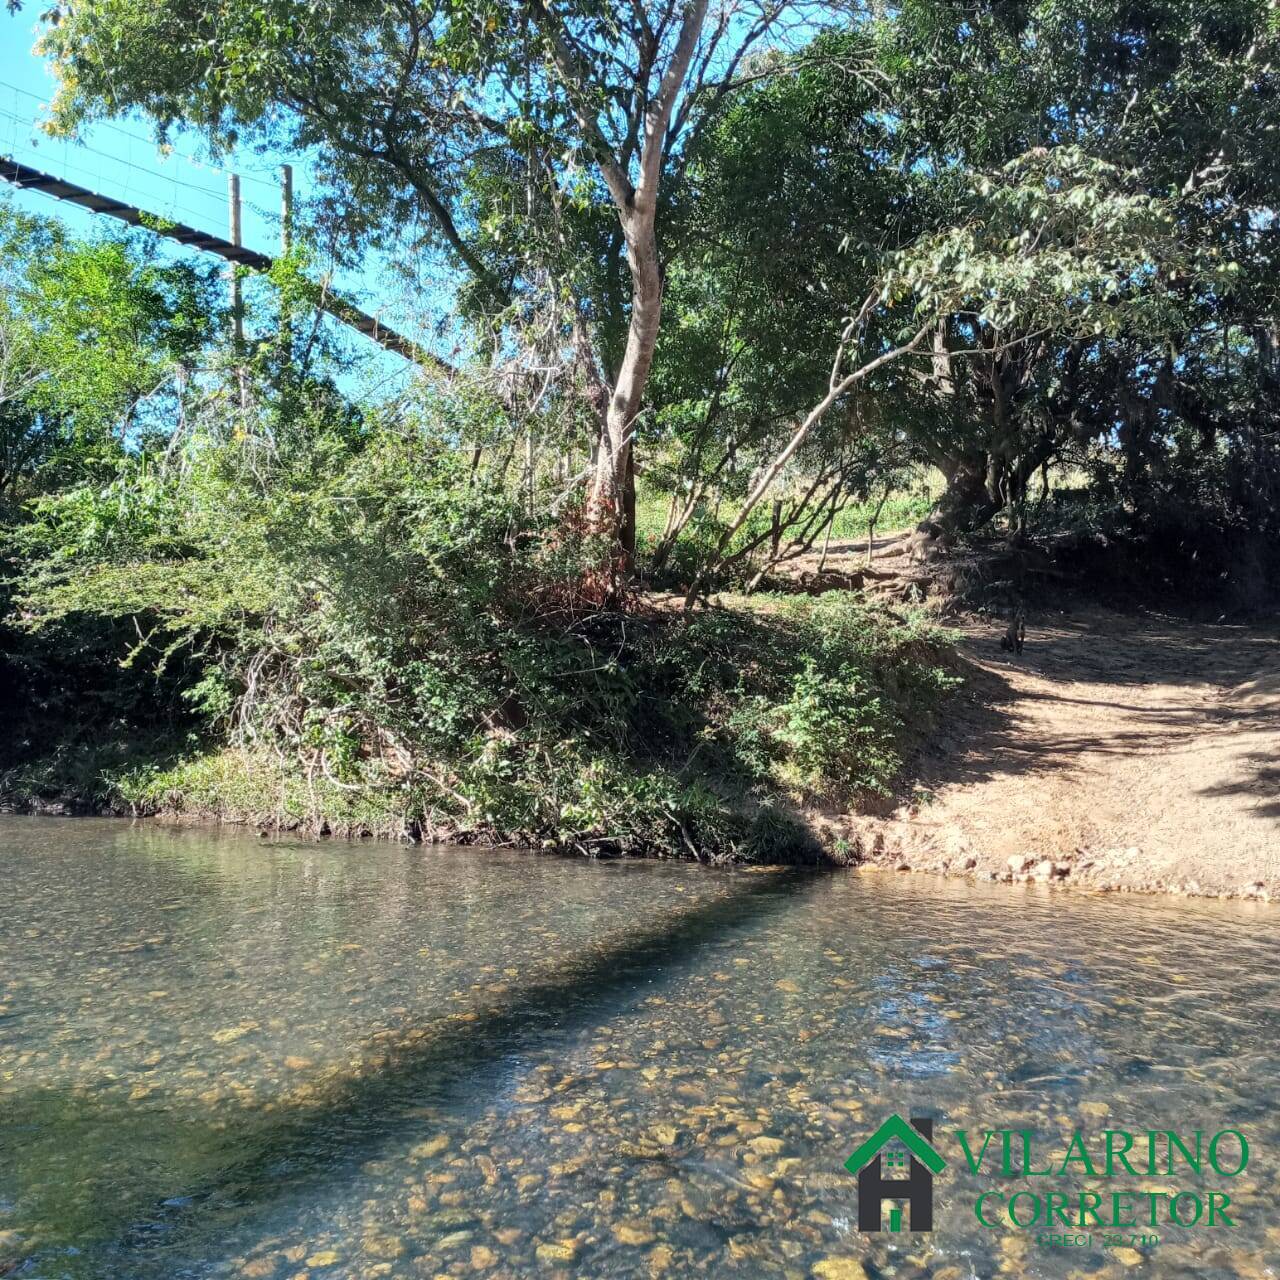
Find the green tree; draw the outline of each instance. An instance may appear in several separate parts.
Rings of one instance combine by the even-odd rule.
[[[174,1],[100,0],[94,4],[62,3],[49,12],[43,44],[62,82],[54,114],[64,128],[94,116],[142,109],[163,133],[178,124],[194,126],[220,145],[250,138],[301,151],[313,147],[358,232],[396,232],[422,216],[466,276],[472,305],[486,311],[520,306],[548,286],[563,297],[589,365],[599,422],[592,498],[597,520],[619,531],[625,557],[632,550],[632,452],[661,321],[662,273],[658,228],[663,183],[679,166],[699,122],[745,71],[752,52],[771,38],[792,6],[775,0],[611,2],[497,4],[490,0],[445,5],[431,0],[322,0],[232,0],[213,8]],[[616,281],[625,263],[625,289],[591,287]],[[520,200],[494,198],[519,189]]]
[[[866,32],[830,32],[807,48],[794,74],[765,78],[731,96],[703,133],[673,195],[672,238],[677,247],[666,280],[668,306],[675,317],[660,339],[652,388],[667,451],[653,479],[677,499],[666,535],[655,554],[661,564],[682,529],[713,493],[731,509],[746,495],[754,466],[784,443],[830,373],[830,347],[853,298],[864,296],[889,251],[910,239],[914,179],[884,160],[893,135],[881,113],[881,88],[862,72],[874,54]],[[831,508],[867,482],[867,451],[896,454],[892,411],[898,399],[893,375],[827,417],[792,464],[794,501],[779,520],[783,531],[801,533],[813,506]]]
[[[194,368],[215,332],[218,314],[212,270],[183,262],[166,261],[155,238],[144,233],[77,240],[54,221],[22,215],[0,205],[0,493],[9,492],[43,468],[81,474],[85,468],[108,463],[148,432],[168,435],[185,374]]]
[[[701,443],[714,416],[723,432],[710,451],[693,442],[686,451],[703,477],[725,463],[725,438],[782,450],[781,467],[746,503],[745,520],[779,475],[813,472],[806,455],[849,429],[856,405],[873,401],[879,413],[857,412],[863,434],[870,423],[904,437],[948,478],[948,488],[922,531],[922,549],[940,535],[981,526],[1003,507],[1024,509],[1029,480],[1038,470],[1091,436],[1163,442],[1163,419],[1204,416],[1212,402],[1185,353],[1208,326],[1222,350],[1224,326],[1249,335],[1265,369],[1276,312],[1274,102],[1275,15],[1259,0],[1228,0],[1204,9],[1171,4],[1141,10],[1066,2],[1019,8],[915,0],[874,23],[817,41],[811,70],[736,94],[695,152],[686,180],[689,238],[668,279],[683,314],[660,346],[659,382],[681,412],[664,409],[677,432]],[[817,420],[805,416],[829,371],[830,336],[850,313],[860,318],[841,359],[857,354],[877,366],[846,365]],[[730,420],[733,411],[757,424],[754,437]],[[844,253],[833,251],[832,226],[843,228]],[[747,453],[745,473],[770,461]]]
[[[922,419],[921,445],[950,482],[928,529],[940,533],[975,527],[1009,503],[1022,504],[1031,474],[1080,442],[1118,432],[1150,438],[1156,418],[1193,412],[1205,399],[1192,385],[1196,363],[1181,355],[1203,330],[1274,331],[1276,247],[1268,213],[1280,196],[1274,133],[1277,123],[1275,9],[1263,0],[1214,0],[1202,6],[1167,0],[1144,6],[1059,0],[1033,6],[913,0],[878,28],[884,65],[895,81],[897,138],[902,163],[937,176],[940,225],[962,220],[966,175],[998,172],[1024,155],[1068,149],[1111,172],[1128,195],[1161,203],[1165,221],[1153,226],[1149,268],[1115,293],[1116,322],[1091,333],[1071,323],[1024,331],[1025,340],[1011,345],[1009,320],[957,310],[941,316],[933,341],[933,425]],[[1155,406],[1136,402],[1132,390],[1162,368]],[[1168,305],[1161,313],[1145,306],[1154,296],[1154,283]],[[1120,232],[1102,223],[1102,252]],[[1009,246],[1010,255],[1024,254],[1032,240]],[[946,208],[957,192],[962,204]]]

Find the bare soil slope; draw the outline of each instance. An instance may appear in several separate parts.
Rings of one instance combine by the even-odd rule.
[[[1148,613],[1127,615],[1091,608],[1045,620],[1030,616],[1028,642],[1021,658],[1000,651],[1001,625],[969,627],[962,644],[970,663],[966,688],[926,753],[914,763],[915,795],[885,814],[849,817],[836,824],[867,862],[1004,879],[1041,879],[1094,888],[1168,890],[1186,893],[1280,898],[1280,628],[1191,623]]]

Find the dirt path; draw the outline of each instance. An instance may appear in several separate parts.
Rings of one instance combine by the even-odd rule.
[[[963,647],[970,664],[968,685],[927,752],[915,762],[915,799],[884,815],[845,819],[844,832],[870,862],[1002,879],[1049,879],[1091,887],[1280,898],[1280,626],[1245,627],[1191,623],[1151,614],[1121,615],[1092,608],[1045,619],[1030,618],[1026,650],[1020,659],[1000,652],[998,626],[967,630]]]

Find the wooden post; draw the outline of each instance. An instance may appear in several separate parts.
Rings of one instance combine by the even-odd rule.
[[[283,164],[280,171],[281,183],[281,238],[282,254],[287,255],[291,248],[292,234],[293,186],[293,173],[291,164]]]
[[[524,477],[529,515],[533,515],[535,498],[535,465],[536,459],[533,427],[531,422],[526,426],[525,449],[525,460]]]
[[[867,566],[871,565],[874,555],[874,534],[881,514],[890,493],[890,488],[887,483],[885,489],[870,516],[868,523],[867,550]]]
[[[833,506],[833,510],[826,526],[822,550],[818,564],[816,574],[820,577],[824,570],[828,554],[831,536],[835,519],[839,510]]]
[[[282,164],[280,170],[281,198],[281,248],[282,256],[287,257],[290,251],[292,242],[293,182],[292,165]],[[280,300],[279,317],[279,345],[282,353],[287,357],[292,353],[293,336],[288,304],[282,296]]]
[[[241,413],[248,414],[248,387],[244,366],[239,361],[243,353],[244,339],[244,320],[242,286],[237,263],[232,262],[230,266],[230,304],[232,313],[233,341],[237,361],[236,372]],[[232,245],[238,248],[242,243],[240,183],[238,174],[228,173],[229,226],[229,238]]]
[[[238,348],[243,342],[244,335],[243,322],[243,304],[240,279],[237,265],[233,262],[229,269],[229,297],[232,314],[234,339]],[[240,182],[238,174],[230,173],[228,178],[229,222],[229,238],[233,246],[240,247],[242,243],[241,234],[241,209]]]

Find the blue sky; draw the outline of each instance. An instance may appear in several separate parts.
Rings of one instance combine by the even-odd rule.
[[[216,165],[209,162],[197,137],[179,137],[173,155],[161,156],[145,122],[137,118],[89,125],[79,143],[50,139],[37,128],[42,108],[54,93],[54,81],[43,60],[33,54],[36,9],[27,5],[14,16],[0,8],[0,154],[169,218],[224,236],[229,232],[226,167],[234,166],[241,176],[243,240],[248,247],[274,254],[280,243],[279,161],[290,158],[253,154]],[[363,272],[337,277],[338,286],[406,332],[414,332],[412,320],[396,305],[395,290],[372,261]],[[122,224],[34,192],[22,192],[0,181],[0,198],[7,198],[24,211],[59,218],[77,233],[90,234],[99,229],[117,229]],[[379,383],[408,371],[402,359],[372,350],[368,375]],[[294,162],[295,200],[304,201],[309,186],[306,165]],[[373,346],[362,338],[353,338],[360,351]],[[174,244],[174,256],[191,252]]]
[[[226,172],[190,161],[185,155],[161,157],[141,120],[111,122],[88,127],[82,145],[48,138],[35,125],[53,92],[53,82],[43,61],[30,53],[31,25],[28,12],[0,18],[0,152],[101,192],[225,235],[227,231]],[[246,242],[264,251],[272,251],[278,242],[278,181],[262,158],[253,157],[255,171],[242,174]],[[34,193],[21,193],[15,199],[20,207],[44,214],[55,214],[80,231],[101,222],[91,214]],[[181,150],[194,157],[196,146],[186,139]]]

